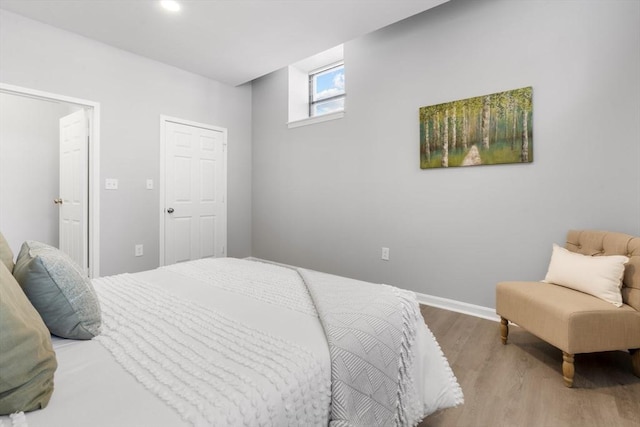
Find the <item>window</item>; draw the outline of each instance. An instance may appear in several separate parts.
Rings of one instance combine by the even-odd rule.
[[[309,117],[313,117],[340,111],[344,111],[345,98],[346,94],[345,89],[344,63],[340,63],[318,71],[313,72],[309,74]]]
[[[288,66],[288,93],[289,102],[288,127],[293,128],[341,118],[345,116],[345,72],[343,46],[340,45]]]

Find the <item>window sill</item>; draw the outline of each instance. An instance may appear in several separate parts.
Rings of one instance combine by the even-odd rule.
[[[289,129],[305,126],[332,120],[340,119],[345,116],[345,111],[339,111],[337,112],[331,113],[319,116],[316,116],[289,122],[287,124]]]

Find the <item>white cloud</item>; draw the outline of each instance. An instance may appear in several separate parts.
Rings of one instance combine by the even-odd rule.
[[[344,98],[341,98],[324,103],[320,104],[316,104],[316,115],[321,115],[339,111],[344,111]]]
[[[338,89],[342,91],[344,91],[345,85],[345,80],[344,71],[340,73],[336,74],[333,79],[334,86]]]
[[[320,100],[334,96],[343,94],[344,92],[345,91],[341,90],[335,88],[332,88],[325,90],[318,93],[316,97],[316,100]]]

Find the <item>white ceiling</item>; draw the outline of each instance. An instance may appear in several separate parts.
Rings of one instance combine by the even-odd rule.
[[[233,86],[239,85],[305,58],[436,6],[450,0],[179,0],[183,9],[177,13],[168,13],[154,0],[0,0],[0,8],[88,37],[119,48],[193,72]]]

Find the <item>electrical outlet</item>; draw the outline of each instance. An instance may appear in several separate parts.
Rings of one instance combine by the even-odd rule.
[[[381,258],[383,260],[388,261],[389,259],[389,248],[385,247],[382,247]]]
[[[118,188],[118,179],[111,178],[107,178],[105,181],[105,189],[110,190],[117,190]]]
[[[135,247],[135,255],[136,257],[143,256],[143,244],[136,244]]]

